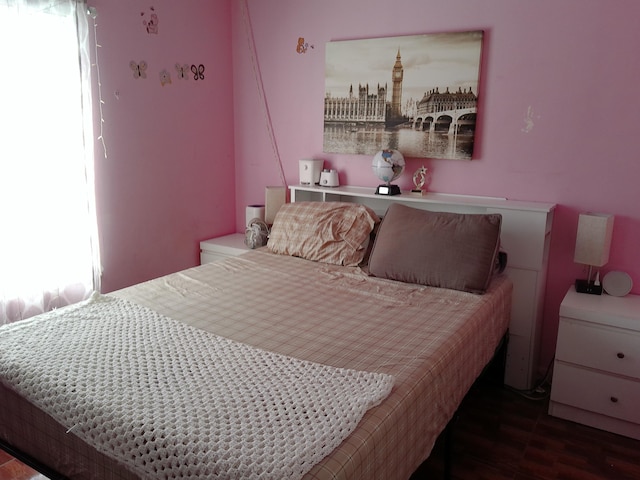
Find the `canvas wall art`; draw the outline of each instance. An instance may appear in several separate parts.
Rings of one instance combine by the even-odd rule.
[[[323,150],[328,153],[373,155],[379,150],[388,148],[400,150],[406,158],[439,158],[468,160],[472,159],[477,122],[478,90],[483,35],[482,31],[457,32],[328,42],[326,48]]]

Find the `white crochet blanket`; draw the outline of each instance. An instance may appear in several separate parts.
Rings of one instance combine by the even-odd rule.
[[[381,402],[390,392],[394,379],[387,375],[340,369],[282,356],[228,340],[164,317],[148,309],[123,300],[102,296],[96,296],[87,302],[0,328],[0,379],[47,412],[73,433],[144,478],[219,479],[271,479],[300,478],[351,433],[367,410]]]

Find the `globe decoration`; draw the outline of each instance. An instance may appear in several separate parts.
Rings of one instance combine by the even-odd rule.
[[[383,195],[396,195],[401,193],[400,188],[396,185],[391,185],[391,182],[400,176],[405,167],[405,161],[403,156],[398,150],[390,149],[386,149],[378,152],[374,155],[372,163],[372,168],[375,175],[386,184],[377,186],[376,194]]]

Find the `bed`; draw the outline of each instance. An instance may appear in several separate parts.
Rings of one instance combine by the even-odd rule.
[[[339,202],[286,204],[277,214],[267,246],[221,262],[206,264],[153,280],[0,329],[0,439],[5,444],[71,479],[197,478],[407,479],[428,456],[432,447],[507,332],[511,310],[512,282],[496,270],[500,238],[501,215],[487,215],[427,212],[400,205],[390,207],[382,222],[369,207]],[[292,452],[279,430],[266,437],[244,424],[231,434],[231,444],[219,444],[224,436],[212,412],[221,408],[200,383],[178,384],[166,382],[159,390],[129,390],[132,374],[137,385],[148,383],[138,366],[164,348],[173,356],[188,352],[189,369],[209,368],[205,353],[191,346],[214,340],[239,350],[257,363],[293,364],[297,373],[287,388],[295,389],[295,400],[282,398],[274,409],[297,410],[293,423],[312,417],[322,424],[317,431],[304,422]],[[254,374],[239,381],[240,367],[227,378],[218,370],[203,375],[242,385],[249,397],[271,385],[277,396],[280,383],[271,381],[271,374]],[[296,456],[311,435],[314,439],[290,475],[264,465],[264,450],[280,449],[279,455]],[[124,403],[112,410],[97,402],[89,380],[105,378]],[[172,327],[147,346],[147,333],[138,328],[138,315],[153,316],[148,324]],[[114,411],[145,408],[156,405],[140,424],[137,417],[116,418]],[[206,441],[195,457],[191,451],[192,432],[214,442],[215,454]],[[63,365],[55,366],[56,355],[47,353],[53,337],[61,345]],[[112,344],[107,353],[117,360],[94,359],[100,343]],[[171,428],[157,422],[179,409]],[[79,371],[80,377],[55,378],[58,371]],[[162,379],[170,360],[158,355]],[[113,327],[101,312],[116,309]],[[280,415],[269,411],[268,425],[280,422]],[[159,470],[155,459],[161,449],[165,457]],[[151,458],[139,457],[138,450],[153,450]],[[26,361],[8,352],[24,349]],[[83,332],[104,329],[81,341]],[[136,339],[125,347],[117,337]],[[300,384],[311,393],[297,397]],[[330,390],[339,394],[323,403]],[[165,429],[173,435],[150,434]],[[288,376],[286,368],[274,376]],[[141,353],[129,353],[142,344]]]

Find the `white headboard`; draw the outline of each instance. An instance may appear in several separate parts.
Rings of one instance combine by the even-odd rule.
[[[508,264],[506,272],[512,280],[514,286],[512,314],[505,377],[505,384],[518,389],[531,389],[536,379],[537,369],[550,236],[555,204],[546,203],[514,201],[501,198],[427,193],[421,196],[408,193],[392,196],[375,195],[375,187],[348,187],[290,186],[291,201],[339,201],[366,204],[382,217],[391,202],[396,202],[424,210],[463,213],[497,213],[502,214],[501,245],[508,255]]]

